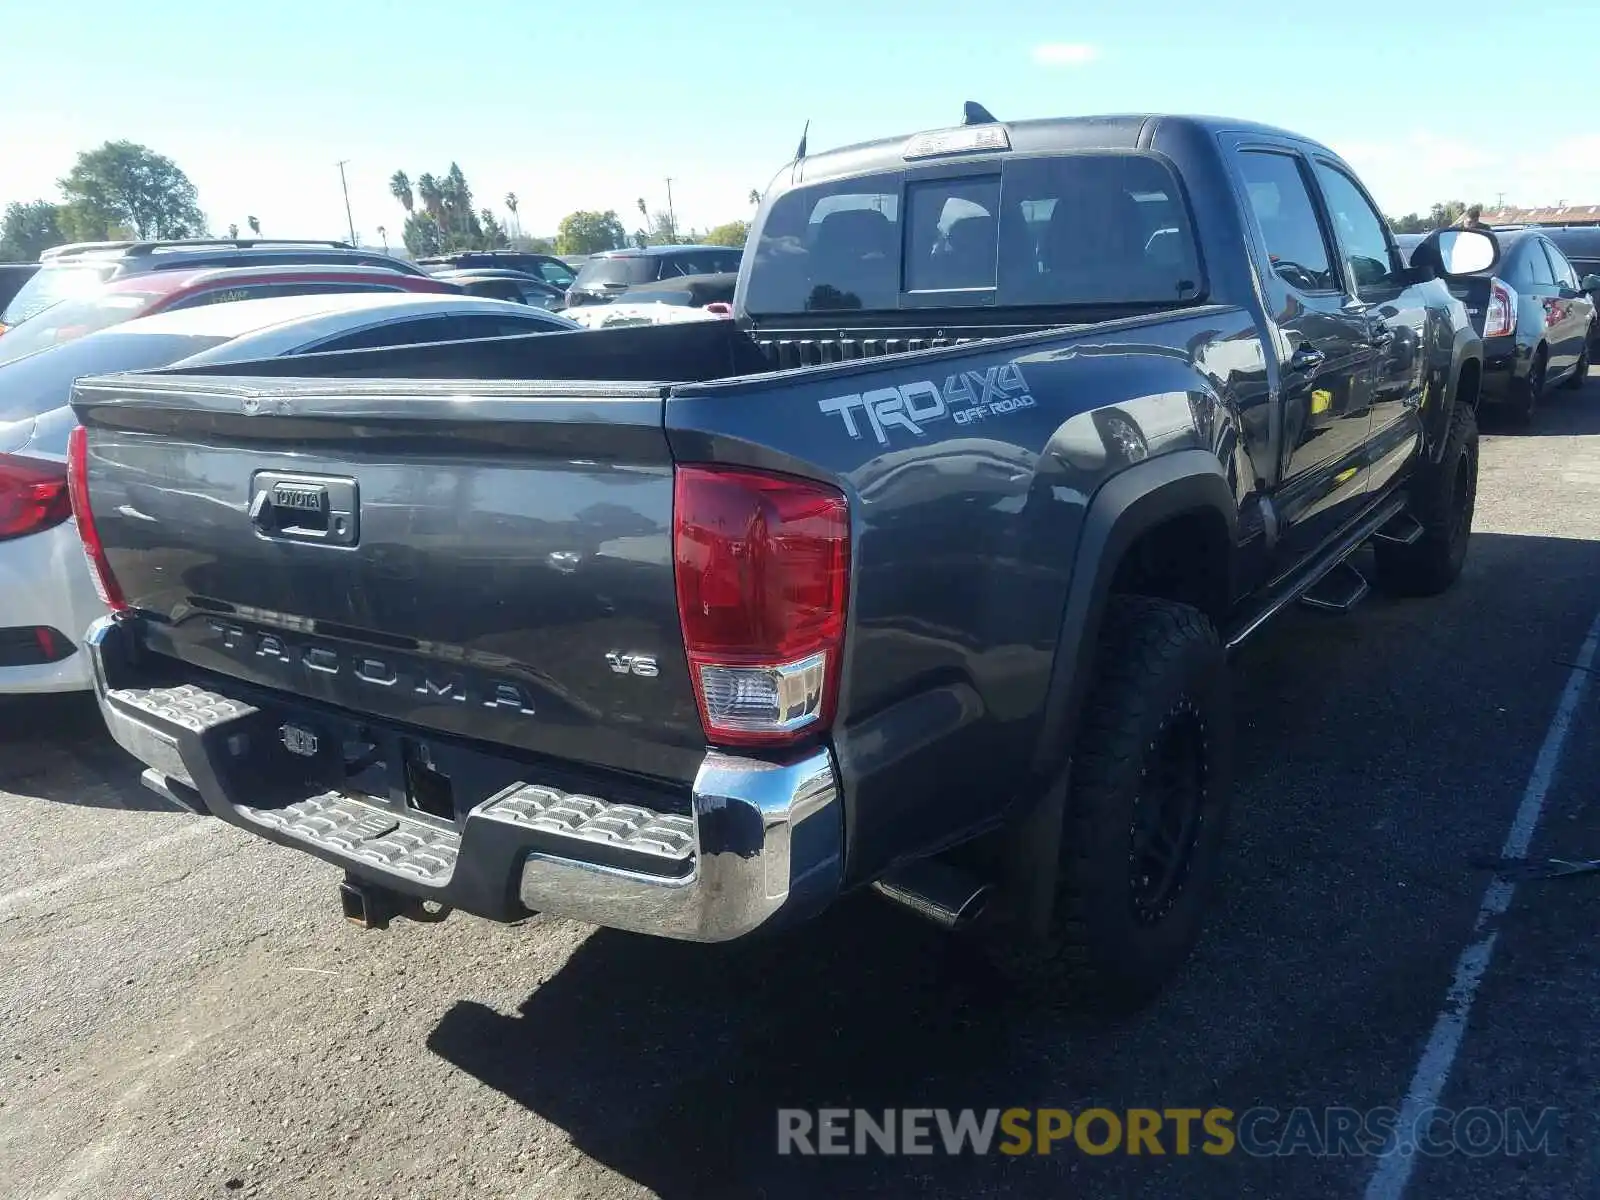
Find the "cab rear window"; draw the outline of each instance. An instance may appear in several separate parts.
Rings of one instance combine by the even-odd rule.
[[[752,314],[771,314],[931,307],[1144,304],[1188,302],[1201,296],[1202,278],[1188,211],[1176,178],[1162,160],[1135,153],[1092,153],[1006,160],[992,174],[968,173],[947,180],[886,173],[795,190],[775,203],[757,241],[746,303]]]

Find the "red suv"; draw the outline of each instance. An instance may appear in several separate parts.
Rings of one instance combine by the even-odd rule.
[[[134,318],[188,307],[250,299],[328,292],[397,292],[460,293],[459,287],[426,275],[409,274],[374,266],[329,266],[294,264],[159,271],[127,276],[100,286],[90,294],[56,303],[0,335],[0,364]]]

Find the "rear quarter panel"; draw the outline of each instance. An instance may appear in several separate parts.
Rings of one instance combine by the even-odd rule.
[[[1001,820],[1008,802],[1031,786],[1030,765],[1055,658],[1077,540],[1090,500],[1105,481],[1138,461],[1197,447],[1210,453],[1241,501],[1256,479],[1240,438],[1239,412],[1266,393],[1263,349],[1252,317],[1240,309],[1215,306],[1174,316],[1127,320],[952,349],[675,390],[667,406],[668,436],[675,460],[737,463],[830,481],[846,491],[853,511],[851,615],[835,738],[846,786],[850,873],[857,880],[871,878],[893,859],[936,847]]]

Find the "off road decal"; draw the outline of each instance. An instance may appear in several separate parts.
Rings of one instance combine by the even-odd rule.
[[[948,419],[964,426],[1034,407],[1035,402],[1016,364],[1010,363],[980,371],[966,371],[947,376],[942,387],[928,379],[830,398],[819,402],[820,412],[838,415],[852,440],[870,433],[881,446],[889,444],[891,431],[898,430],[918,438],[926,436],[926,425]]]

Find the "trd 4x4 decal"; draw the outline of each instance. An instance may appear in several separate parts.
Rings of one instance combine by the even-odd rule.
[[[925,436],[924,425],[950,418],[962,426],[1035,406],[1017,364],[1010,363],[980,371],[968,371],[947,376],[942,388],[929,379],[830,398],[819,402],[819,411],[839,415],[850,438],[860,439],[864,425],[880,445],[889,444],[889,430],[898,428],[918,437]]]

